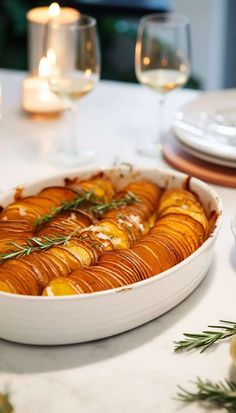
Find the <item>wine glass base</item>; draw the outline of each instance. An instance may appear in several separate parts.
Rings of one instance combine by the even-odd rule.
[[[95,155],[93,151],[91,150],[81,150],[77,153],[71,154],[64,151],[59,151],[54,153],[49,156],[49,161],[58,165],[68,167],[72,167],[86,164],[88,163],[93,159]]]
[[[148,143],[146,142],[143,144],[140,143],[138,147],[136,149],[139,154],[146,156],[155,158],[160,156],[162,150],[162,146],[161,142],[150,142]]]

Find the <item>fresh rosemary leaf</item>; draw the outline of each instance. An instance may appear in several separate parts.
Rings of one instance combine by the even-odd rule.
[[[215,330],[206,330],[199,333],[183,333],[185,339],[174,342],[175,346],[175,351],[177,352],[187,350],[185,351],[189,351],[195,349],[200,349],[200,352],[203,352],[216,343],[223,340],[228,338],[236,334],[236,322],[225,320],[220,320],[221,325],[209,325],[208,327]]]
[[[236,383],[232,381],[225,379],[225,382],[220,381],[215,383],[209,380],[204,381],[198,377],[195,383],[196,391],[192,392],[183,388],[184,387],[178,386],[180,391],[177,395],[178,399],[188,403],[198,401],[203,401],[210,407],[224,408],[227,412],[232,413],[236,413]]]
[[[136,202],[138,202],[138,198],[132,193],[128,191],[127,195],[122,198],[106,203],[102,203],[101,200],[97,199],[94,195],[94,191],[86,192],[81,195],[73,200],[64,202],[59,206],[54,208],[47,214],[42,217],[35,220],[34,225],[36,226],[47,223],[53,218],[60,213],[69,210],[77,209],[79,206],[83,205],[84,210],[94,213],[97,216],[102,216],[106,212],[111,209],[113,209]]]
[[[45,236],[28,238],[23,245],[19,245],[14,242],[8,244],[13,245],[16,249],[15,251],[11,251],[8,253],[0,253],[0,264],[10,259],[17,258],[30,255],[32,252],[41,251],[45,250],[53,246],[63,245],[64,247],[72,237],[76,236],[77,229],[70,234],[66,236],[58,236],[50,238]]]
[[[53,246],[61,245],[65,246],[70,239],[74,236],[78,235],[78,230],[76,230],[67,236],[58,236],[50,238],[46,236],[38,237],[32,237],[25,240],[24,244],[18,244],[15,242],[10,242],[9,245],[14,247],[14,250],[4,253],[0,253],[0,264],[5,261],[10,259],[17,258],[30,255],[32,252],[45,250]],[[108,203],[98,203],[98,202],[87,207],[85,207],[86,210],[92,212],[96,215],[100,215],[103,214],[109,210],[117,208],[121,206],[130,204],[134,202],[138,202],[138,199],[133,193],[129,192],[125,197],[112,201]],[[40,224],[49,220],[58,213],[66,208],[70,209],[77,208],[79,204],[78,199],[70,202],[64,203],[59,207],[54,209],[54,211],[49,215],[42,217],[40,221],[36,221]],[[83,200],[88,200],[92,192],[85,194]]]
[[[74,199],[74,200],[70,201],[66,201],[57,207],[52,208],[52,210],[47,214],[46,214],[42,217],[36,219],[34,223],[34,226],[36,226],[47,223],[48,222],[57,215],[62,212],[73,209],[77,209],[81,204],[91,201],[94,196],[94,190],[88,192],[84,192]],[[96,199],[93,199],[93,202],[97,203]]]
[[[138,198],[132,192],[128,192],[126,196],[122,198],[114,200],[113,200],[109,203],[104,203],[93,205],[90,206],[85,208],[87,212],[91,212],[98,216],[100,216],[112,209],[116,209],[122,206],[128,205],[138,201]]]

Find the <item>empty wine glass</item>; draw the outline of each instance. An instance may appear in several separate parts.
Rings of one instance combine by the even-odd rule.
[[[68,110],[70,125],[70,129],[68,133],[68,140],[63,150],[58,150],[51,156],[51,160],[57,163],[70,166],[74,166],[88,162],[94,155],[93,150],[81,150],[79,142],[83,141],[83,136],[77,134],[77,101],[92,91],[100,78],[100,50],[96,27],[96,21],[92,16],[81,15],[77,23],[73,25],[61,25],[56,23],[56,19],[51,22],[48,32],[47,41],[47,54],[46,58],[50,66],[47,78],[50,89],[63,100]],[[67,51],[62,54],[62,50]]]
[[[148,156],[157,156],[160,151],[165,116],[164,109],[166,94],[175,89],[182,87],[188,79],[190,70],[190,36],[189,23],[187,17],[171,13],[161,13],[148,15],[142,18],[139,25],[135,53],[135,65],[136,75],[139,82],[145,85],[158,94],[159,99],[158,135],[137,148],[138,152]]]

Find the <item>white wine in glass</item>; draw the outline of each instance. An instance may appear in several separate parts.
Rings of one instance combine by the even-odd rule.
[[[74,25],[57,25],[56,20],[51,24],[48,32],[47,53],[50,64],[50,69],[48,77],[48,83],[51,91],[64,100],[70,117],[70,130],[68,134],[68,138],[64,149],[56,152],[51,156],[51,160],[59,164],[63,164],[69,166],[75,166],[89,162],[94,155],[93,150],[81,150],[78,144],[83,138],[83,136],[78,136],[77,131],[77,101],[92,91],[100,78],[100,50],[96,27],[96,20],[92,17],[84,15],[80,15],[78,22]],[[60,55],[60,48],[55,53],[55,39],[63,43],[68,45],[66,56]]]
[[[166,94],[178,88],[181,88],[188,80],[190,69],[190,36],[189,23],[187,17],[171,13],[156,14],[148,15],[142,18],[139,25],[136,45],[135,58],[135,67],[137,80],[157,93],[159,102],[158,133],[156,137],[149,141],[145,142],[136,149],[144,155],[156,157],[161,149],[161,141],[163,138],[163,127],[165,118],[164,107]]]
[[[68,78],[58,77],[50,80],[50,88],[54,93],[66,98],[71,101],[77,100],[89,93],[94,88],[95,82],[91,79],[85,78],[83,73],[76,73],[74,79],[72,75]]]

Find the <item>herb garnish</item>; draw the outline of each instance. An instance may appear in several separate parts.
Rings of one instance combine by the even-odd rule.
[[[86,211],[91,212],[100,217],[106,212],[111,209],[113,209],[139,201],[136,195],[129,191],[123,198],[113,200],[107,203],[102,203],[99,199],[94,196],[94,191],[89,192],[85,192],[71,201],[67,201],[63,202],[60,206],[54,208],[47,214],[42,217],[35,219],[34,225],[36,226],[47,223],[53,218],[60,213],[70,210],[74,210],[83,204],[83,209]]]
[[[219,329],[217,330],[207,330],[200,333],[184,333],[185,340],[175,341],[175,352],[181,351],[185,351],[183,350],[189,351],[193,349],[200,349],[200,352],[203,352],[216,343],[220,341],[230,337],[236,334],[236,322],[223,320],[219,321],[224,324],[220,325],[210,325],[207,327],[214,329]]]
[[[109,203],[102,203],[90,206],[85,208],[87,212],[92,212],[97,216],[103,215],[106,212],[111,209],[115,209],[125,205],[129,205],[130,204],[138,201],[138,199],[135,194],[131,193],[133,192],[129,192],[122,198],[113,200]]]
[[[9,242],[9,246],[16,247],[13,250],[0,254],[0,263],[12,259],[30,255],[33,252],[45,250],[51,247],[61,245],[65,246],[71,238],[76,236],[76,234],[81,233],[81,229],[79,230],[75,229],[72,233],[67,236],[58,235],[54,237],[45,236],[37,237],[37,236],[26,239],[23,244],[18,244],[15,242]],[[117,208],[121,206],[131,204],[129,203],[137,202],[137,197],[133,193],[129,192],[122,198],[112,201],[108,203],[99,203],[91,205],[85,208],[88,211],[100,216],[109,210]],[[44,222],[48,222],[51,218],[57,214],[60,208],[60,212],[69,209],[74,209],[79,205],[77,200],[69,202],[64,203],[59,207],[55,208],[52,213],[41,218],[40,223]],[[75,205],[71,207],[72,203]]]
[[[215,383],[209,380],[204,381],[198,377],[195,383],[197,388],[195,392],[189,391],[178,385],[180,391],[177,395],[179,399],[185,402],[204,401],[208,404],[220,408],[224,408],[230,413],[236,413],[236,383],[232,381],[225,379],[225,382],[220,381]]]
[[[50,212],[41,217],[36,219],[34,223],[35,227],[36,226],[47,223],[48,222],[57,215],[65,211],[73,209],[77,209],[80,205],[89,201],[91,201],[92,197],[94,197],[94,190],[91,191],[85,192],[84,192],[71,201],[65,201],[61,203],[58,207],[54,207]]]
[[[30,255],[32,252],[41,251],[45,250],[53,246],[63,245],[64,246],[70,241],[72,237],[76,236],[77,229],[70,234],[66,236],[61,236],[59,235],[55,237],[42,236],[40,237],[34,237],[26,239],[24,244],[20,245],[15,242],[8,243],[16,248],[16,249],[12,251],[0,254],[0,263],[12,259]]]

